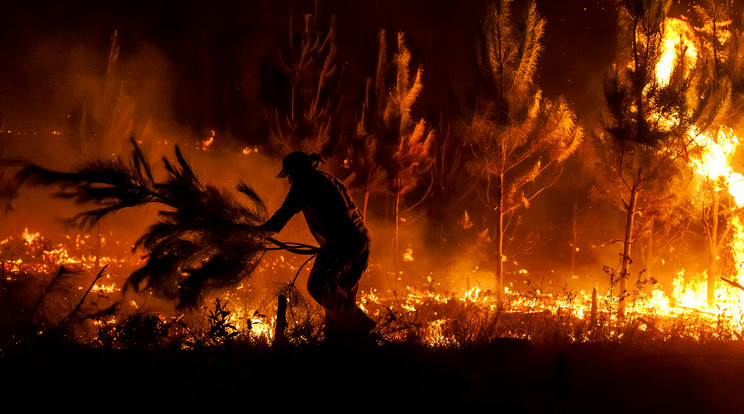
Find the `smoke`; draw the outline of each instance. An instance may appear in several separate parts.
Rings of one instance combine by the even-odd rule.
[[[96,32],[98,36],[88,37],[55,31],[34,39],[12,62],[14,68],[2,80],[2,90],[14,91],[0,97],[3,129],[1,147],[3,158],[25,160],[54,170],[71,171],[84,162],[128,157],[131,148],[129,137],[135,138],[155,169],[156,177],[164,174],[161,157],[173,158],[177,144],[203,182],[232,192],[239,201],[241,196],[232,190],[243,180],[264,199],[270,213],[278,208],[288,190],[287,181],[275,178],[281,162],[265,152],[266,148],[245,145],[246,139],[219,131],[197,131],[181,122],[179,99],[183,90],[197,87],[188,84],[181,75],[182,68],[157,45],[132,35],[131,31]],[[113,249],[110,255],[125,259],[134,243],[158,218],[157,213],[163,206],[152,205],[119,212],[106,218],[94,230],[73,229],[64,225],[62,221],[91,206],[76,206],[72,202],[54,197],[56,189],[24,187],[13,201],[13,210],[0,216],[1,238],[19,238],[26,228],[31,232],[38,232],[53,244],[69,242],[70,235],[82,233],[96,238],[99,233]],[[277,281],[290,282],[296,271],[297,262],[306,258],[271,252],[266,255],[266,264],[277,269],[257,273],[245,283],[245,296],[275,294]],[[284,240],[315,244],[301,218],[296,216],[281,235]],[[136,299],[140,306],[164,308],[165,304],[144,297]],[[260,142],[266,142],[268,137],[248,137]],[[139,251],[129,258],[136,259],[145,252]],[[213,141],[207,146],[204,140],[211,135]],[[14,79],[20,80],[11,88]]]
[[[188,53],[167,51],[133,25],[114,25],[111,17],[76,30],[77,20],[51,25],[51,15],[42,20],[50,29],[26,29],[18,39],[0,39],[4,75],[0,80],[0,127],[5,129],[0,149],[5,158],[24,158],[51,169],[70,170],[84,161],[128,154],[128,137],[133,136],[157,168],[159,157],[173,157],[174,145],[179,145],[203,181],[230,191],[242,179],[265,200],[270,214],[278,208],[289,189],[286,181],[275,178],[281,162],[264,148],[250,147],[245,155],[246,142],[267,142],[264,131],[252,132],[256,136],[234,136],[215,126],[214,141],[205,152],[201,141],[208,137],[220,110],[229,105],[206,92],[218,86],[233,91],[230,75],[239,75],[243,94],[259,95],[266,87],[253,64],[277,55],[270,45],[285,40],[286,33],[263,33],[277,16],[286,17],[281,5],[253,6],[272,10],[269,19],[258,13],[250,19],[251,40],[243,40],[251,48],[240,58],[229,56],[233,51],[216,51],[224,33],[194,34],[194,44],[168,39],[175,49],[193,47]],[[372,71],[362,70],[359,60],[374,66],[376,30],[387,22],[388,30],[405,30],[416,58],[423,60],[426,72],[423,100],[432,99],[424,112],[439,114],[450,93],[459,96],[455,101],[468,101],[467,90],[472,87],[466,58],[460,55],[466,32],[446,33],[433,29],[458,20],[468,20],[482,5],[441,6],[440,14],[427,3],[397,4],[400,13],[390,13],[387,7],[340,2],[327,8],[347,13],[339,17],[340,51],[352,57],[343,62],[346,78],[358,82]],[[580,235],[578,246],[570,246],[573,201],[585,201],[588,191],[576,193],[575,189],[586,181],[550,190],[522,215],[523,228],[540,228],[540,240],[533,251],[508,260],[506,280],[515,288],[544,282],[561,287],[565,282],[582,289],[608,283],[602,265],[616,266],[621,248],[611,242],[611,236],[621,234],[622,215],[606,209],[580,208],[580,228],[592,231]],[[400,290],[430,286],[445,290],[477,285],[484,289],[495,289],[495,272],[490,268],[495,254],[486,246],[475,245],[475,231],[461,232],[462,246],[432,236],[441,224],[428,221],[425,214],[405,217],[400,236],[400,250],[393,253],[394,225],[390,212],[391,201],[382,195],[373,199],[374,205],[367,221],[373,240],[371,264],[361,289]],[[584,120],[595,120],[604,73],[595,69],[611,59],[612,47],[594,48],[613,36],[614,17],[609,7],[587,28],[585,15],[577,12],[564,21],[566,4],[544,2],[539,5],[549,22],[541,74],[547,95],[566,91]],[[18,237],[25,227],[59,241],[71,231],[61,226],[59,219],[75,214],[80,207],[54,197],[49,189],[24,188],[13,204],[15,210],[0,217],[4,237]],[[157,206],[120,213],[105,220],[98,230],[129,247],[157,217]],[[271,253],[266,260],[287,263],[280,274],[259,275],[249,283],[269,287],[277,280],[290,281],[303,258]],[[301,216],[297,216],[279,236],[284,240],[315,244]],[[185,23],[176,30],[159,21],[146,23],[161,39],[187,32]],[[222,66],[233,57],[247,67],[237,74]],[[117,26],[119,54],[111,60],[112,36]],[[192,28],[214,30],[221,24],[217,21]],[[31,22],[40,10],[33,10],[19,26]],[[250,96],[250,104],[259,107],[263,97]],[[350,17],[363,6],[364,19]],[[193,65],[184,56],[210,62]],[[421,11],[433,13],[416,19],[410,17]],[[578,169],[587,182],[592,171]],[[572,268],[570,251],[578,247]],[[193,84],[200,76],[208,86]],[[188,78],[184,72],[204,70]],[[360,47],[360,39],[366,39],[366,47]],[[428,23],[429,30],[416,31]],[[194,110],[192,100],[202,105]],[[206,107],[207,115],[197,109]],[[248,120],[246,126],[260,121]]]

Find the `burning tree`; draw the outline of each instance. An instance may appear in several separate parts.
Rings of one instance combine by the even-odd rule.
[[[537,61],[542,50],[541,40],[546,22],[537,12],[535,1],[530,2],[524,18],[520,20],[513,15],[512,0],[500,0],[492,4],[489,14],[483,24],[476,48],[477,56],[482,78],[483,93],[478,102],[466,139],[473,156],[468,165],[468,170],[484,183],[479,191],[481,199],[495,213],[494,236],[496,247],[497,275],[499,297],[503,292],[504,261],[507,256],[506,233],[520,222],[514,216],[520,209],[529,207],[531,202],[544,190],[555,183],[561,172],[561,165],[579,146],[583,133],[573,112],[562,98],[553,101],[544,97],[536,82]]]
[[[625,216],[625,226],[622,257],[618,283],[619,293],[619,315],[624,315],[624,300],[631,261],[631,246],[644,229],[637,229],[637,217],[653,218],[653,211],[664,211],[677,194],[671,190],[682,170],[682,164],[691,140],[689,132],[697,113],[702,91],[695,87],[694,72],[689,64],[685,46],[680,43],[674,47],[674,52],[665,69],[661,64],[668,47],[666,43],[668,28],[666,23],[670,0],[629,0],[620,3],[617,62],[605,79],[605,94],[606,110],[601,119],[602,127],[595,138],[601,155],[600,164],[610,196]]]
[[[336,61],[337,47],[335,41],[335,17],[332,17],[328,31],[323,36],[319,27],[316,1],[316,13],[304,15],[304,26],[299,30],[294,27],[294,16],[290,16],[288,52],[280,54],[281,70],[287,76],[289,83],[289,101],[284,109],[276,112],[276,124],[272,131],[272,137],[285,152],[298,150],[321,153],[330,142],[330,132],[333,115],[337,111],[340,100],[337,89],[340,79],[340,75]]]
[[[708,251],[707,290],[708,306],[715,304],[715,284],[720,272],[718,262],[721,248],[731,231],[734,222],[733,217],[744,202],[743,187],[744,177],[733,171],[731,164],[739,146],[739,140],[732,128],[741,122],[744,93],[743,42],[741,30],[730,30],[732,7],[729,1],[709,0],[693,8],[699,20],[695,31],[697,51],[696,57],[706,76],[704,80],[712,90],[693,132],[696,136],[694,156],[690,161],[698,179],[697,193],[705,197],[695,197],[694,203],[698,208],[694,213],[700,220],[705,231]]]

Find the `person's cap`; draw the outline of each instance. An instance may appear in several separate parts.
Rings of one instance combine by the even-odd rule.
[[[299,151],[295,151],[286,155],[283,159],[282,165],[282,169],[276,178],[283,178],[290,174],[307,167],[312,167],[312,162],[311,157],[307,154],[303,152]]]

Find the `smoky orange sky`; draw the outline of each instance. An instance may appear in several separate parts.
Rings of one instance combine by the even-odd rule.
[[[275,74],[280,49],[287,43],[287,24],[290,14],[313,13],[312,0],[277,0],[189,2],[147,1],[9,1],[4,2],[0,39],[0,132],[0,151],[5,156],[21,156],[51,167],[63,168],[79,162],[81,154],[67,153],[62,138],[71,131],[72,120],[83,108],[97,105],[106,85],[106,69],[112,33],[117,32],[121,48],[115,75],[133,106],[134,132],[157,140],[182,143],[197,157],[195,163],[218,185],[232,186],[241,177],[257,188],[275,210],[285,188],[273,181],[278,153],[248,162],[237,155],[241,147],[266,144],[281,88]],[[348,111],[336,124],[348,129],[363,97],[365,79],[375,72],[378,29],[405,33],[415,65],[424,67],[424,88],[414,114],[434,123],[442,116],[455,118],[466,108],[478,88],[474,80],[473,34],[489,3],[485,0],[386,0],[372,1],[318,0],[318,15],[325,24],[335,14],[339,52],[338,59],[343,71],[341,92]],[[538,11],[548,20],[538,82],[548,96],[565,96],[588,131],[596,126],[602,103],[602,81],[614,55],[615,8],[610,0],[537,1]],[[531,209],[526,219],[558,232],[542,246],[545,256],[566,264],[566,222],[573,201],[567,196],[573,189],[568,177]],[[17,213],[48,220],[50,210],[56,216],[72,211],[73,207],[33,195]],[[597,263],[617,261],[616,247],[587,257],[585,265],[597,269]],[[210,135],[216,131],[215,149],[206,155],[193,152],[196,141]],[[591,213],[601,221],[588,227],[610,232],[618,217]],[[676,0],[673,7],[673,15],[688,11],[691,2]],[[127,150],[121,143],[106,143],[103,149],[109,154]],[[571,168],[575,178],[581,180],[584,166],[576,162]],[[171,150],[153,146],[149,149],[155,158]],[[555,272],[550,262],[542,271]],[[596,277],[606,276],[595,270]]]

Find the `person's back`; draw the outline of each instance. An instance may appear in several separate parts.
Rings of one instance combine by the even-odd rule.
[[[349,196],[344,186],[335,178],[319,170],[313,170],[299,177],[293,181],[292,186],[296,191],[302,211],[311,232],[321,246],[331,239],[368,239],[368,233],[361,216],[354,203]]]

